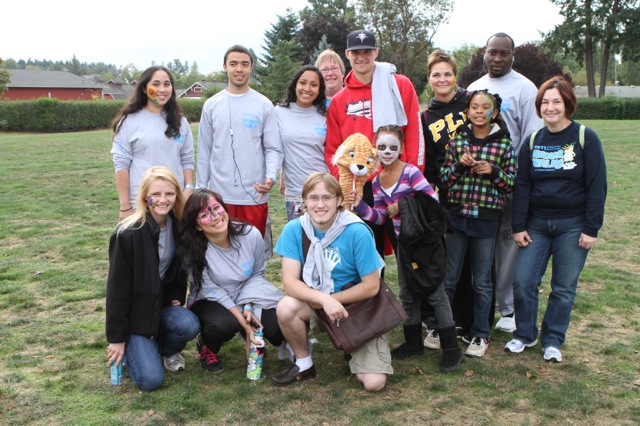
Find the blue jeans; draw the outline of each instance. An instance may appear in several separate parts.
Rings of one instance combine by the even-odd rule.
[[[453,233],[446,235],[447,253],[447,269],[444,280],[446,292],[450,301],[452,300],[459,280],[468,244],[471,248],[472,268],[472,286],[474,294],[473,298],[474,312],[473,316],[474,320],[470,332],[471,337],[477,337],[489,339],[491,328],[489,321],[489,317],[493,295],[493,286],[491,278],[491,273],[495,247],[495,236],[486,238],[470,237],[456,229]]]
[[[585,221],[584,217],[550,220],[528,217],[526,229],[532,241],[527,247],[519,248],[514,272],[514,294],[516,329],[512,336],[527,344],[536,340],[538,332],[537,326],[539,290],[549,259],[553,256],[552,265],[551,289],[545,314],[542,322],[541,341],[543,349],[552,346],[559,349],[563,345],[570,320],[570,316],[576,293],[578,278],[586,261],[588,251],[578,245]]]
[[[182,351],[188,342],[198,335],[200,328],[199,320],[193,312],[181,306],[170,306],[162,309],[160,315],[160,327],[157,339],[150,338],[142,335],[131,335],[125,346],[125,360],[127,371],[136,385],[142,390],[153,390],[159,387],[164,381],[162,356],[167,357]]]
[[[291,221],[295,219],[301,215],[298,211],[299,206],[300,207],[301,203],[296,202],[292,201],[286,201],[285,204],[287,219],[287,221]]]

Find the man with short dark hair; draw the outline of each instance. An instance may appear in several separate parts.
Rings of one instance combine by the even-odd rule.
[[[248,222],[258,228],[264,237],[268,213],[268,202],[269,191],[276,181],[283,159],[283,155],[277,122],[272,103],[264,96],[249,87],[249,81],[254,65],[252,55],[245,46],[235,45],[228,49],[224,56],[223,66],[228,76],[228,87],[204,103],[199,130],[197,155],[198,159],[197,180],[198,187],[204,187],[215,191],[221,195],[227,204],[229,216]]]
[[[530,80],[513,69],[515,44],[512,38],[504,33],[497,33],[488,38],[484,58],[484,65],[488,73],[468,86],[468,91],[487,89],[492,93],[498,93],[502,99],[500,114],[507,126],[516,155],[519,153],[521,144],[529,135],[543,126],[542,120],[536,115],[535,106],[535,100],[537,93],[537,88]],[[494,259],[496,276],[495,291],[497,309],[501,314],[501,318],[496,325],[496,328],[509,332],[515,331],[513,296],[513,270],[518,248],[512,238],[511,219],[512,201],[510,196],[506,201],[498,233]]]

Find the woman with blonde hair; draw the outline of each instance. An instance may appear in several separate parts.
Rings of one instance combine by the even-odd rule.
[[[188,341],[196,337],[199,331],[199,322],[195,314],[182,306],[185,302],[187,278],[175,249],[177,238],[177,224],[183,212],[184,198],[178,179],[168,167],[156,166],[147,170],[142,179],[135,212],[120,223],[110,238],[109,251],[109,266],[106,301],[106,333],[109,344],[107,350],[107,366],[124,364],[135,385],[144,390],[154,390],[163,383],[163,365],[169,372],[185,369],[185,360],[181,354]]]

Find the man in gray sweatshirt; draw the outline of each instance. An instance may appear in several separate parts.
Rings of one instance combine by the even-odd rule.
[[[245,46],[234,45],[225,52],[223,67],[228,77],[228,87],[211,98],[204,104],[200,123],[197,156],[197,186],[207,188],[220,194],[226,202],[230,216],[247,222],[258,228],[264,237],[268,212],[268,199],[269,191],[275,183],[283,160],[283,155],[276,117],[272,103],[264,96],[249,87],[249,79],[254,66],[253,57]]]

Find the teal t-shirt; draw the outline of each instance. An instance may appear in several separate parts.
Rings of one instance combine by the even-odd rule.
[[[376,250],[372,232],[365,223],[357,222],[347,226],[340,235],[328,246],[323,249],[326,266],[331,272],[333,283],[333,292],[340,292],[344,285],[351,282],[357,283],[361,282],[361,277],[365,276],[384,266]],[[298,218],[286,224],[276,244],[275,251],[279,255],[299,261],[304,265],[304,258],[302,246],[302,226]],[[325,235],[314,228],[316,238],[322,239]]]

